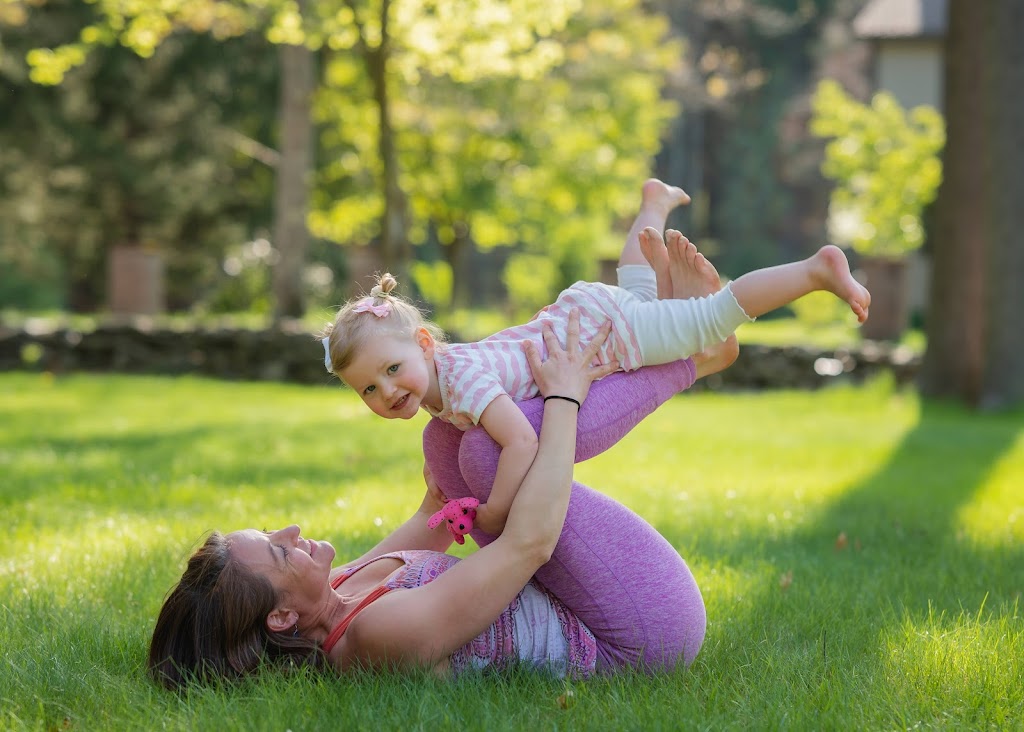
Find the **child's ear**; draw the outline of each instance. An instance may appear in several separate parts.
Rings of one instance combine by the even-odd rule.
[[[435,348],[435,341],[433,337],[425,327],[421,326],[415,332],[415,338],[417,343],[423,351],[425,359],[433,359]]]

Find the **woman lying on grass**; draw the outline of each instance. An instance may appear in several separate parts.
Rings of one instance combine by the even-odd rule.
[[[503,533],[497,538],[474,535],[481,548],[463,561],[443,553],[453,541],[448,531],[427,529],[427,518],[441,508],[446,499],[473,495],[484,502],[496,472],[499,449],[483,429],[464,433],[434,419],[424,433],[427,492],[417,513],[363,557],[334,569],[332,545],[301,537],[297,525],[269,533],[252,529],[211,536],[190,559],[182,579],[167,597],[154,630],[149,656],[150,672],[164,685],[175,689],[192,680],[242,677],[269,663],[302,664],[342,671],[353,667],[428,668],[442,674],[525,662],[559,674],[581,676],[622,667],[667,668],[693,660],[703,640],[706,618],[701,594],[684,560],[654,528],[622,505],[572,480],[573,459],[585,459],[606,449],[673,394],[689,387],[697,377],[723,369],[735,359],[735,340],[696,359],[606,377],[590,388],[591,382],[614,371],[615,364],[594,367],[589,364],[609,328],[580,351],[578,313],[571,320],[564,351],[550,331],[544,333],[549,359],[541,363],[535,348],[527,353],[542,394],[583,401],[582,412],[568,399],[535,399],[520,406],[540,433],[538,456],[520,486]],[[577,420],[600,427],[577,434]]]

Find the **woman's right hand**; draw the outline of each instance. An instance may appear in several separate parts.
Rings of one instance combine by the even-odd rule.
[[[579,339],[579,310],[574,308],[570,311],[567,328],[566,347],[562,348],[548,322],[543,325],[543,336],[548,355],[546,360],[542,361],[536,345],[530,341],[524,341],[523,347],[534,378],[542,396],[564,396],[583,402],[593,381],[615,372],[620,368],[617,361],[593,366],[594,358],[612,330],[610,320],[604,323],[592,341],[581,350]]]
[[[423,476],[426,487],[426,494],[420,510],[432,514],[442,509],[449,499],[447,497],[434,478],[427,464],[424,462],[423,471]]]

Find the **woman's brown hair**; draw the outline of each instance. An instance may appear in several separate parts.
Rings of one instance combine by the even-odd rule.
[[[169,689],[180,689],[191,681],[204,682],[219,679],[235,679],[251,674],[267,663],[286,668],[309,666],[322,669],[327,667],[327,658],[317,643],[292,634],[271,632],[266,625],[266,618],[276,605],[276,594],[269,580],[231,558],[228,539],[215,531],[190,558],[182,578],[168,595],[162,607],[154,629],[149,652],[148,667],[154,679]]]

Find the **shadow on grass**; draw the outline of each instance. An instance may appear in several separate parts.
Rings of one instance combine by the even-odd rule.
[[[983,619],[1010,614],[1024,587],[1024,547],[998,534],[989,542],[958,529],[958,513],[972,501],[998,462],[1014,445],[1022,431],[1020,416],[973,415],[953,406],[923,403],[920,419],[878,471],[851,487],[801,530],[773,538],[762,532],[701,537],[700,553],[741,572],[762,577],[727,606],[706,596],[711,609],[707,652],[698,658],[708,672],[749,667],[733,654],[741,654],[756,672],[804,674],[809,689],[836,669],[847,678],[869,678],[873,689],[899,699],[885,638],[898,638],[906,617],[925,627],[930,618],[944,616],[951,623],[962,614]],[[772,577],[764,579],[765,560],[778,570]]]
[[[295,510],[324,504],[325,494],[335,498],[356,489],[357,481],[368,477],[391,483],[399,471],[405,480],[420,469],[409,461],[417,449],[398,440],[374,439],[374,431],[351,426],[351,439],[345,439],[345,424],[325,422],[290,426],[282,435],[262,425],[194,427],[123,435],[100,434],[81,437],[24,438],[7,441],[4,446],[21,457],[6,469],[0,509],[16,511],[30,503],[41,505],[95,505],[142,510],[180,510],[232,498],[211,492],[218,486],[247,486],[270,501],[280,497],[282,489],[299,483],[324,487],[322,492],[289,492],[288,502]]]

